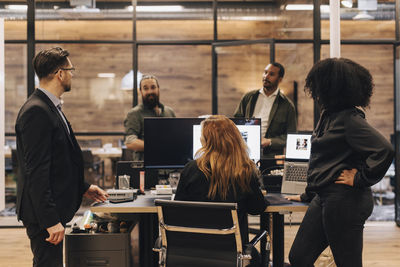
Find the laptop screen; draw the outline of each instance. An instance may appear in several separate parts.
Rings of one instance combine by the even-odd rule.
[[[309,160],[311,149],[311,134],[288,134],[287,136],[286,149],[286,160],[288,159],[303,160]]]

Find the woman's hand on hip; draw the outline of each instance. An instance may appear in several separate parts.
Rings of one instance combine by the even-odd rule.
[[[357,169],[353,169],[355,168],[348,170],[343,170],[340,175],[335,182],[337,184],[343,184],[351,186],[354,186],[354,182],[355,174],[357,173]]]

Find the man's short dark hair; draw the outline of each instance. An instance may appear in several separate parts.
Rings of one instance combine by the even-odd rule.
[[[279,77],[282,78],[283,78],[285,73],[285,69],[284,69],[283,65],[277,62],[274,62],[270,64],[272,65],[279,68]]]
[[[142,81],[149,79],[154,79],[156,82],[158,89],[159,87],[159,85],[157,77],[154,75],[148,74],[144,74],[141,79],[140,82],[140,88],[139,88],[141,91],[141,87]]]
[[[50,74],[54,74],[58,69],[67,65],[68,63],[67,57],[69,56],[69,52],[59,47],[49,49],[40,51],[33,59],[33,66],[36,73],[39,79],[45,78],[49,76]]]
[[[344,58],[330,58],[319,61],[315,64],[310,71],[307,76],[304,90],[311,95],[313,99],[317,101],[321,106],[321,107],[331,111],[338,111],[359,106],[364,108],[369,106],[374,86],[372,77],[369,71],[365,68],[352,60]]]

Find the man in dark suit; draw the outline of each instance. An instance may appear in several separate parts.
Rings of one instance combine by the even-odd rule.
[[[69,58],[69,52],[58,47],[38,52],[33,61],[34,68],[40,82],[39,86],[20,109],[15,126],[17,138],[17,150],[19,166],[17,193],[17,209],[18,219],[22,220],[30,240],[33,256],[33,266],[63,266],[63,246],[64,230],[66,223],[70,221],[81,204],[82,196],[88,197],[96,201],[106,201],[107,193],[95,185],[90,185],[84,182],[82,153],[69,123],[62,111],[60,97],[63,93],[71,90],[71,84],[74,68]]]

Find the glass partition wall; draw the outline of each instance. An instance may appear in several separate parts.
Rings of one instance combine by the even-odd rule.
[[[231,117],[243,93],[261,87],[262,70],[271,61],[279,61],[286,67],[286,74],[281,86],[282,91],[296,104],[299,130],[312,130],[318,118],[314,116],[314,103],[303,91],[305,76],[315,61],[329,56],[329,0],[206,1],[178,1],[168,4],[163,1],[132,1],[128,0],[104,1],[80,1],[80,6],[73,6],[74,1],[27,1],[29,7],[10,1],[0,0],[0,15],[5,18],[6,132],[7,138],[13,138],[15,118],[20,107],[37,82],[29,65],[35,53],[42,49],[60,45],[70,51],[73,64],[77,69],[72,91],[65,95],[65,112],[81,139],[101,138],[104,142],[118,146],[123,136],[123,119],[130,108],[141,101],[137,83],[143,73],[151,73],[159,77],[161,92],[161,102],[174,108],[178,117],[193,117],[206,114],[221,113]],[[394,123],[398,113],[400,101],[394,101],[399,83],[398,59],[399,23],[395,0],[383,0],[369,1],[373,5],[364,5],[363,0],[341,1],[341,21],[342,55],[361,63],[371,70],[376,86],[371,105],[367,112],[368,120],[388,138],[393,137],[397,156],[399,153],[398,123]],[[399,179],[397,173],[393,185],[399,194]],[[396,219],[399,223],[400,214],[396,211]]]

